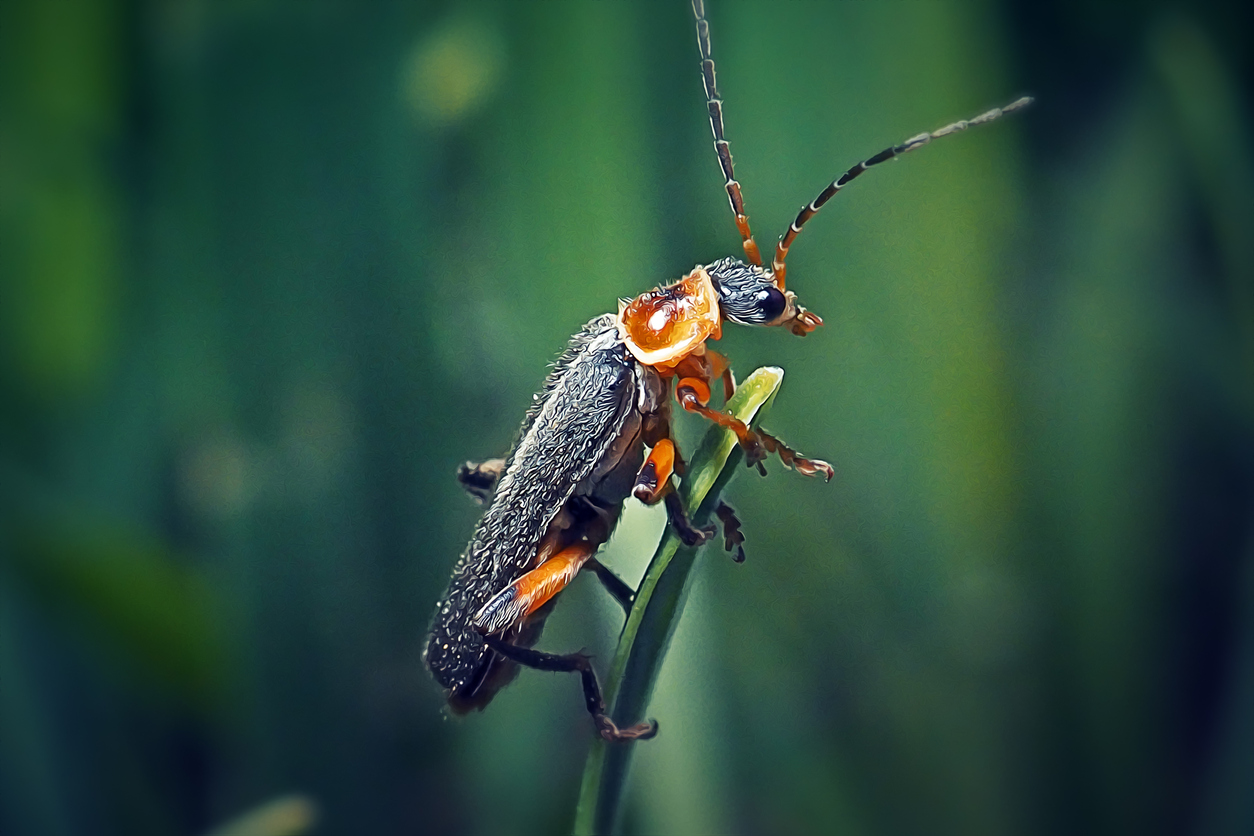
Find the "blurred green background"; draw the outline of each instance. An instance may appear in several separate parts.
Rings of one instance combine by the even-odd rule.
[[[420,659],[432,606],[479,513],[452,479],[458,462],[501,454],[563,340],[590,317],[699,263],[739,251],[709,136],[686,0],[579,3],[274,2],[270,0],[3,0],[0,24],[0,833],[18,835],[229,833],[555,833],[567,830],[592,729],[571,676],[525,673],[482,714],[450,721]],[[1236,834],[1254,832],[1254,262],[1251,15],[1248,5],[1023,3],[761,4],[708,2],[737,174],[763,246],[841,169],[889,144],[1031,92],[1033,109],[875,170],[831,203],[792,250],[788,285],[828,324],[804,342],[778,331],[731,329],[721,345],[741,373],[770,362],[789,374],[766,426],[838,470],[830,486],[773,467],[769,480],[743,473],[729,489],[748,536],[746,565],[706,552],[651,710],[664,732],[637,750],[624,827],[630,833]],[[621,617],[589,578],[566,593],[541,646],[610,656]],[[605,559],[634,581],[663,525],[657,512],[631,508]]]

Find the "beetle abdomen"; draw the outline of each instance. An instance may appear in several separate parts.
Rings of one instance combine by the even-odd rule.
[[[635,366],[617,335],[612,315],[595,318],[573,337],[549,376],[537,402],[527,414],[519,438],[509,456],[494,495],[467,548],[454,567],[448,590],[437,606],[425,659],[437,680],[455,695],[476,684],[488,649],[471,621],[488,599],[529,569],[549,524],[613,446],[635,406]]]

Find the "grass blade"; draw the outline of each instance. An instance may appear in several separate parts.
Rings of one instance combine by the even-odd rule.
[[[621,728],[642,721],[668,645],[682,611],[688,587],[688,580],[698,549],[683,547],[672,528],[668,526],[643,578],[619,641],[606,683],[605,696],[612,718]],[[611,832],[616,822],[632,752],[637,744],[611,744],[597,738],[593,744],[585,767],[573,830],[580,836]],[[731,431],[713,425],[688,463],[688,470],[679,491],[686,508],[697,510],[690,516],[698,525],[707,519],[743,456]],[[727,411],[749,424],[764,415],[783,380],[783,370],[765,366],[754,371],[740,384],[727,406]]]

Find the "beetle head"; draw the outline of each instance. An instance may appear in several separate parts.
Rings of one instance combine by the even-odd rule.
[[[822,324],[821,318],[797,304],[794,292],[780,290],[771,271],[761,267],[747,264],[737,259],[728,257],[712,263],[706,268],[716,289],[723,317],[739,324],[769,326],[786,326],[797,336],[804,336]]]
[[[743,325],[784,326],[799,336],[804,336],[823,323],[821,318],[797,304],[794,292],[780,290],[771,271],[729,257],[705,266],[698,266],[678,282],[653,289],[631,300],[621,300],[617,320],[619,334],[632,354],[642,363],[650,366],[673,367],[690,354],[699,350],[706,340],[720,338],[722,321],[726,319]]]

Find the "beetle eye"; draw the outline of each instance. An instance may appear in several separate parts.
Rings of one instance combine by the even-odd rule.
[[[756,305],[761,314],[762,321],[769,323],[779,318],[784,312],[787,306],[787,301],[784,294],[774,286],[757,292]]]

